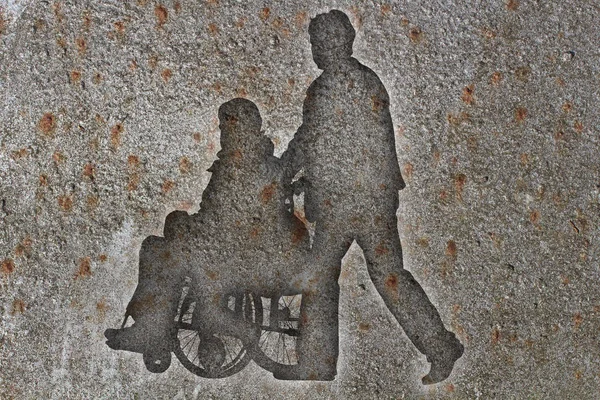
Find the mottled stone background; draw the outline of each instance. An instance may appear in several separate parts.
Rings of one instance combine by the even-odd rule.
[[[57,1],[0,0],[0,399],[154,398],[169,399],[230,398],[267,399],[462,398],[598,398],[600,394],[600,274],[599,270],[600,124],[600,7],[595,0],[453,0],[252,2],[219,0]],[[243,96],[256,102],[263,114],[265,131],[281,154],[300,123],[305,90],[319,72],[311,60],[307,29],[310,18],[333,7],[347,12],[357,30],[355,55],[378,74],[390,93],[400,164],[408,187],[400,193],[399,226],[407,266],[429,294],[445,322],[464,342],[466,350],[449,381],[428,388],[419,384],[429,365],[403,333],[371,285],[359,247],[353,246],[343,265],[338,379],[330,383],[277,381],[253,363],[236,376],[220,380],[198,379],[175,361],[166,374],[147,373],[139,355],[113,351],[104,344],[103,330],[118,326],[137,280],[137,254],[144,236],[160,233],[164,216],[173,209],[196,210],[219,145],[217,106],[233,97]]]

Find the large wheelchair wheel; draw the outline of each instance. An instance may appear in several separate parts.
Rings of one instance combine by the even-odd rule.
[[[302,294],[294,294],[294,295],[266,298],[262,298],[263,315],[261,326],[262,331],[258,346],[253,357],[256,363],[267,370],[272,371],[280,371],[298,364],[297,343],[300,333],[300,310],[302,298]]]
[[[208,378],[222,378],[230,376],[238,372],[246,366],[252,358],[252,349],[248,348],[239,338],[223,334],[207,334],[202,328],[203,321],[193,316],[202,314],[195,310],[197,302],[193,294],[191,294],[188,287],[184,291],[176,323],[176,336],[174,353],[184,367],[198,376]],[[233,294],[226,297],[226,303],[223,312],[233,312],[236,317],[247,321],[259,323],[262,319],[262,307],[260,297],[256,298],[251,293],[247,292],[242,294]]]

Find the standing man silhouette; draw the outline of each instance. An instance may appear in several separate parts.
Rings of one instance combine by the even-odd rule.
[[[456,360],[463,355],[463,347],[454,334],[446,330],[437,311],[411,273],[403,268],[402,250],[397,228],[398,191],[405,187],[399,168],[395,146],[394,130],[389,109],[389,97],[382,83],[374,72],[351,56],[355,31],[345,13],[333,9],[329,13],[317,15],[310,23],[309,30],[313,59],[322,73],[309,87],[303,107],[303,122],[282,158],[290,179],[303,169],[305,185],[305,210],[307,219],[316,223],[313,248],[314,260],[307,273],[309,290],[303,295],[302,330],[298,346],[299,366],[287,374],[274,374],[279,379],[304,379],[331,380],[335,377],[338,352],[338,329],[339,277],[342,259],[355,239],[363,250],[371,279],[385,303],[419,351],[426,355],[431,367],[429,374],[423,378],[424,385],[439,382],[449,377]]]

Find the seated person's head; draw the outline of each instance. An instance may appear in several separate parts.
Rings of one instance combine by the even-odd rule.
[[[221,131],[220,143],[222,148],[221,152],[234,154],[238,157],[246,158],[257,153],[262,156],[265,151],[272,155],[273,150],[271,141],[261,133],[262,119],[260,113],[256,105],[251,101],[241,98],[236,98],[221,105],[218,113],[220,122],[219,127]]]

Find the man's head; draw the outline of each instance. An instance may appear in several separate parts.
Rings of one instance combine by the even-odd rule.
[[[226,151],[237,150],[244,148],[251,147],[260,142],[262,119],[259,111],[256,105],[251,101],[241,98],[236,98],[221,105],[218,113],[220,122],[219,127],[221,131],[221,137],[220,139],[222,150]]]
[[[347,15],[339,10],[333,10],[328,13],[318,15],[312,19],[309,25],[309,32],[312,49],[313,58],[318,67],[323,70],[351,57],[352,53],[352,46],[355,36],[355,31]]]

